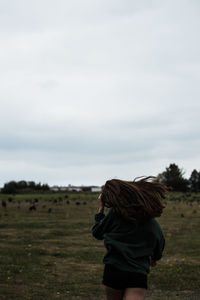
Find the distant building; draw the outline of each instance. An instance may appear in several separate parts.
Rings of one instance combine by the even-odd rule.
[[[59,187],[57,186],[54,186],[50,187],[50,190],[54,192],[58,192],[59,191]]]
[[[75,186],[69,185],[68,184],[67,190],[70,191],[74,191],[78,192],[82,191],[82,187]]]
[[[59,190],[62,192],[68,191],[68,187],[62,186],[58,188],[60,189]]]
[[[102,190],[102,188],[98,186],[91,186],[91,192],[101,192]]]
[[[70,184],[67,186],[54,186],[50,187],[50,190],[54,192],[83,192],[81,191],[85,192],[87,191],[96,192],[101,192],[102,188],[98,186],[74,186]]]

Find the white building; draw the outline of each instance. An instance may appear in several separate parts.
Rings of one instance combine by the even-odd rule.
[[[98,186],[92,186],[91,188],[91,192],[101,192],[102,190],[102,188]]]
[[[50,190],[54,192],[58,192],[59,191],[59,187],[57,186],[54,186],[50,187]]]
[[[82,191],[82,188],[80,187],[69,185],[67,188],[68,191],[74,191],[78,192]]]

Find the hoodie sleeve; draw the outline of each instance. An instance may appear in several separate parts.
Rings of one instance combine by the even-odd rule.
[[[162,230],[160,227],[160,231],[159,238],[158,237],[153,251],[152,259],[153,261],[157,261],[161,259],[162,258],[162,254],[165,246],[165,238]]]
[[[113,223],[113,214],[112,209],[109,209],[107,215],[103,214],[104,213],[99,213],[95,215],[95,223],[92,228],[92,234],[96,239],[100,240],[104,239],[104,235],[105,233],[110,231]]]

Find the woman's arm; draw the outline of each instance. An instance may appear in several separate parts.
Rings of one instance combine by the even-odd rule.
[[[152,262],[153,260],[154,262],[160,260],[162,258],[162,254],[165,246],[165,238],[161,229],[160,236],[159,240],[157,240],[156,246],[155,246],[153,254],[151,258],[152,258]]]
[[[106,216],[104,213],[104,205],[101,198],[101,193],[98,198],[98,212],[95,216],[95,223],[93,227],[92,228],[92,235],[97,239],[101,240],[104,238],[104,234],[109,231],[113,222],[112,213],[112,209],[109,210]]]
[[[98,213],[104,213],[104,205],[102,201],[102,195],[101,193],[98,197]]]

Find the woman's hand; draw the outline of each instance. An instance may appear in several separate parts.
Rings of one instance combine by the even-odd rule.
[[[104,213],[104,205],[102,201],[102,197],[101,199],[102,194],[101,193],[98,197],[98,205],[99,209],[98,207],[98,213],[101,213],[99,212]]]

